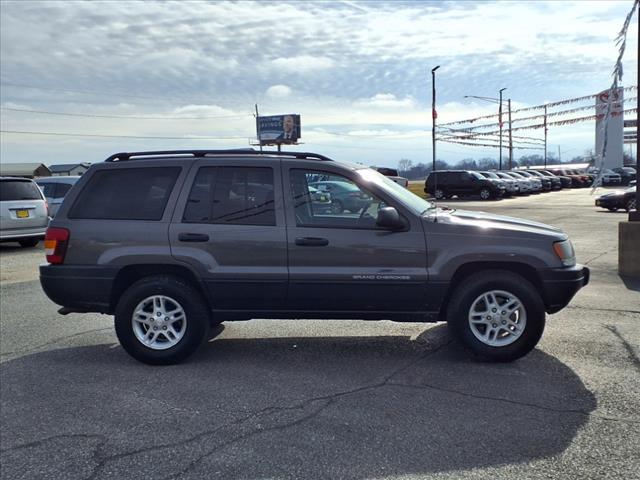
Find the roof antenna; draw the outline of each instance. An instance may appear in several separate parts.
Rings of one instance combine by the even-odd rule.
[[[434,200],[435,214],[434,223],[437,223],[438,220],[437,215],[438,210],[436,193],[437,191],[436,157],[436,121],[437,117],[436,104],[435,72],[435,71],[441,67],[438,65],[431,69],[432,83],[432,157],[432,173],[434,176]]]

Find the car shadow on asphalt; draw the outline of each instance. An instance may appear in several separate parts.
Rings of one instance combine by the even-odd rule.
[[[539,350],[512,364],[478,363],[450,339],[445,325],[428,328],[418,339],[403,336],[230,339],[214,338],[191,361],[171,367],[151,367],[135,362],[118,347],[103,345],[50,351],[22,357],[0,365],[2,385],[2,461],[5,475],[44,472],[69,478],[110,475],[116,478],[162,477],[197,478],[364,478],[454,471],[522,463],[557,455],[566,449],[596,407],[596,399],[569,366]]]

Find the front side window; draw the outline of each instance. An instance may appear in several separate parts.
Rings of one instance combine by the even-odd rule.
[[[131,168],[102,170],[95,173],[83,188],[72,208],[68,218],[75,219],[143,220],[161,220],[167,203],[181,169],[177,167],[152,167],[150,168]]]
[[[201,167],[197,173],[187,201],[182,222],[191,223],[231,224],[244,225],[276,225],[275,216],[273,168],[260,167]]]
[[[297,226],[302,227],[364,228],[372,229],[376,228],[377,214],[379,209],[386,206],[383,201],[348,178],[328,172],[300,169],[291,169],[290,174],[290,189],[293,201]]]

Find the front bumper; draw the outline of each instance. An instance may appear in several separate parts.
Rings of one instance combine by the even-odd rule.
[[[544,269],[539,271],[543,290],[543,298],[545,305],[546,311],[551,314],[557,312],[566,306],[580,289],[588,284],[590,279],[590,270],[585,266],[577,264],[573,267],[552,269]]]

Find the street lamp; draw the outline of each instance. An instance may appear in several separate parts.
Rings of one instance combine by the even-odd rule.
[[[441,67],[439,65],[431,69],[432,81],[432,171],[436,171],[436,121],[437,117],[436,106],[436,99],[435,76],[435,71]]]
[[[502,131],[503,127],[502,116],[502,108],[503,104],[502,97],[502,93],[507,87],[500,89],[499,94],[500,98],[496,98],[470,95],[465,95],[464,98],[473,98],[483,100],[491,103],[495,103],[499,104],[499,127],[500,131],[499,138],[499,166],[502,170]],[[506,100],[508,104],[509,120],[509,169],[512,169],[513,151],[512,140],[511,99]]]

